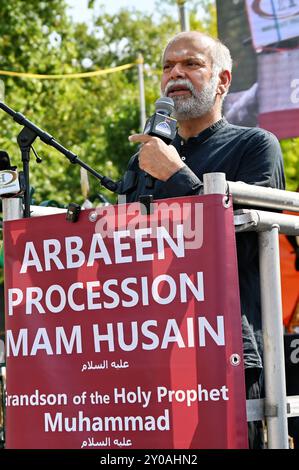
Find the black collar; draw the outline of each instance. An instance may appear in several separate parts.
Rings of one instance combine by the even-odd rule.
[[[188,143],[195,143],[199,144],[203,142],[214,133],[219,129],[227,125],[228,124],[227,120],[223,116],[223,118],[213,124],[209,127],[200,132],[197,136],[191,137],[187,140],[187,141],[180,136],[178,131],[176,136],[173,143],[178,142],[179,142],[183,140],[185,144]]]

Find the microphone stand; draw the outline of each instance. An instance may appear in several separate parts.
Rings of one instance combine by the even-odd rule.
[[[41,141],[55,148],[67,158],[72,163],[76,163],[83,167],[100,181],[101,185],[113,192],[117,192],[118,184],[111,179],[100,174],[84,162],[75,154],[61,145],[60,143],[55,140],[53,136],[48,133],[37,126],[22,114],[15,111],[2,102],[0,102],[0,108],[12,117],[16,122],[24,127],[18,136],[17,141],[20,148],[23,165],[23,169],[25,182],[24,205],[24,217],[30,217],[30,209],[29,168],[30,154],[31,146],[37,137],[39,137]]]

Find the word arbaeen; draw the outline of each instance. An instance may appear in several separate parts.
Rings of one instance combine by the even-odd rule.
[[[42,252],[42,256],[39,255],[34,242],[30,241],[26,242],[24,252],[23,260],[21,265],[20,274],[24,274],[30,271],[28,268],[34,269],[37,272],[50,271],[54,268],[59,270],[72,269],[77,269],[85,265],[88,267],[93,267],[96,260],[101,260],[105,265],[152,261],[156,259],[160,260],[165,259],[166,244],[178,259],[185,257],[184,234],[183,225],[181,224],[174,227],[175,233],[173,238],[164,226],[157,227],[155,233],[149,228],[136,229],[133,239],[129,230],[122,230],[114,232],[113,240],[105,241],[100,233],[94,233],[90,241],[84,245],[82,237],[76,236],[65,237],[63,247],[58,239],[48,239],[43,241]]]

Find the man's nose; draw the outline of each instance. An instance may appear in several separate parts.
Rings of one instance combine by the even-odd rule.
[[[185,76],[184,68],[182,64],[178,63],[174,65],[171,70],[170,78],[173,79],[181,78]]]

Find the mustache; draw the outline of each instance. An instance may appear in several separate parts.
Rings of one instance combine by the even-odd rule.
[[[167,96],[169,92],[173,89],[178,86],[182,86],[186,87],[194,96],[195,89],[193,85],[190,80],[186,79],[179,79],[175,80],[170,80],[167,84],[164,91],[164,96]]]

